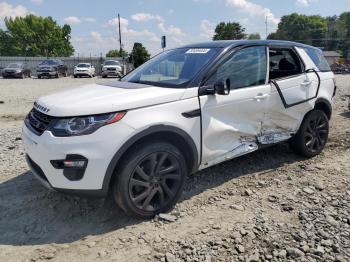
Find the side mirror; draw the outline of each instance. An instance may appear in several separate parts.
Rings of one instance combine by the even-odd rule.
[[[216,94],[221,95],[229,95],[230,93],[230,80],[229,78],[225,81],[218,81],[218,82],[214,84],[214,89]]]

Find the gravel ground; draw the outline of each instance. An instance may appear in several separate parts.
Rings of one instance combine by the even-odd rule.
[[[182,199],[168,217],[160,217],[150,221],[142,221],[128,218],[116,207],[111,199],[88,199],[68,196],[49,191],[41,186],[30,174],[25,164],[20,136],[22,119],[31,106],[35,97],[46,93],[100,80],[83,79],[21,80],[0,80],[0,111],[0,261],[202,261],[350,261],[350,114],[347,110],[345,95],[349,92],[350,76],[337,76],[338,90],[332,122],[329,143],[322,154],[312,159],[304,159],[293,154],[286,144],[281,144],[222,164],[197,173],[188,178]]]

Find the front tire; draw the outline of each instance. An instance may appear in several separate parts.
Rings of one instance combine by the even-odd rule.
[[[313,110],[306,115],[297,134],[289,141],[290,147],[298,154],[302,156],[310,158],[315,156],[321,153],[325,146],[327,142],[329,133],[329,120],[327,116],[323,111],[319,110]]]
[[[154,217],[156,214],[169,211],[176,204],[182,193],[184,184],[187,174],[187,169],[185,160],[179,149],[171,144],[164,142],[155,142],[151,144],[142,144],[130,152],[121,163],[120,173],[118,173],[113,186],[113,195],[116,202],[127,214],[138,218],[147,219]]]

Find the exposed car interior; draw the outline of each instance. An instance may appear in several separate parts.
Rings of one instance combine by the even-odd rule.
[[[302,66],[300,61],[296,53],[291,49],[275,49],[271,48],[269,52],[270,60],[270,80],[282,78],[290,76],[297,75],[302,73]]]

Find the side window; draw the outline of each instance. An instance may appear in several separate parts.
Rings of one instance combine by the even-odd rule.
[[[270,76],[270,80],[281,78],[288,77],[295,75],[301,74],[303,70],[303,67],[296,53],[291,49],[278,49],[270,48],[269,52],[270,64],[269,74]]]
[[[267,63],[266,46],[259,46],[257,47],[251,47],[245,48],[235,53],[222,64],[218,68],[212,77],[208,80],[207,84],[214,84],[219,81],[224,81],[230,78],[231,89],[237,89],[247,87],[262,85],[266,83]]]
[[[322,51],[314,48],[304,48],[304,49],[308,55],[315,64],[320,71],[323,72],[327,72],[331,71],[331,69],[327,61],[323,55]]]

